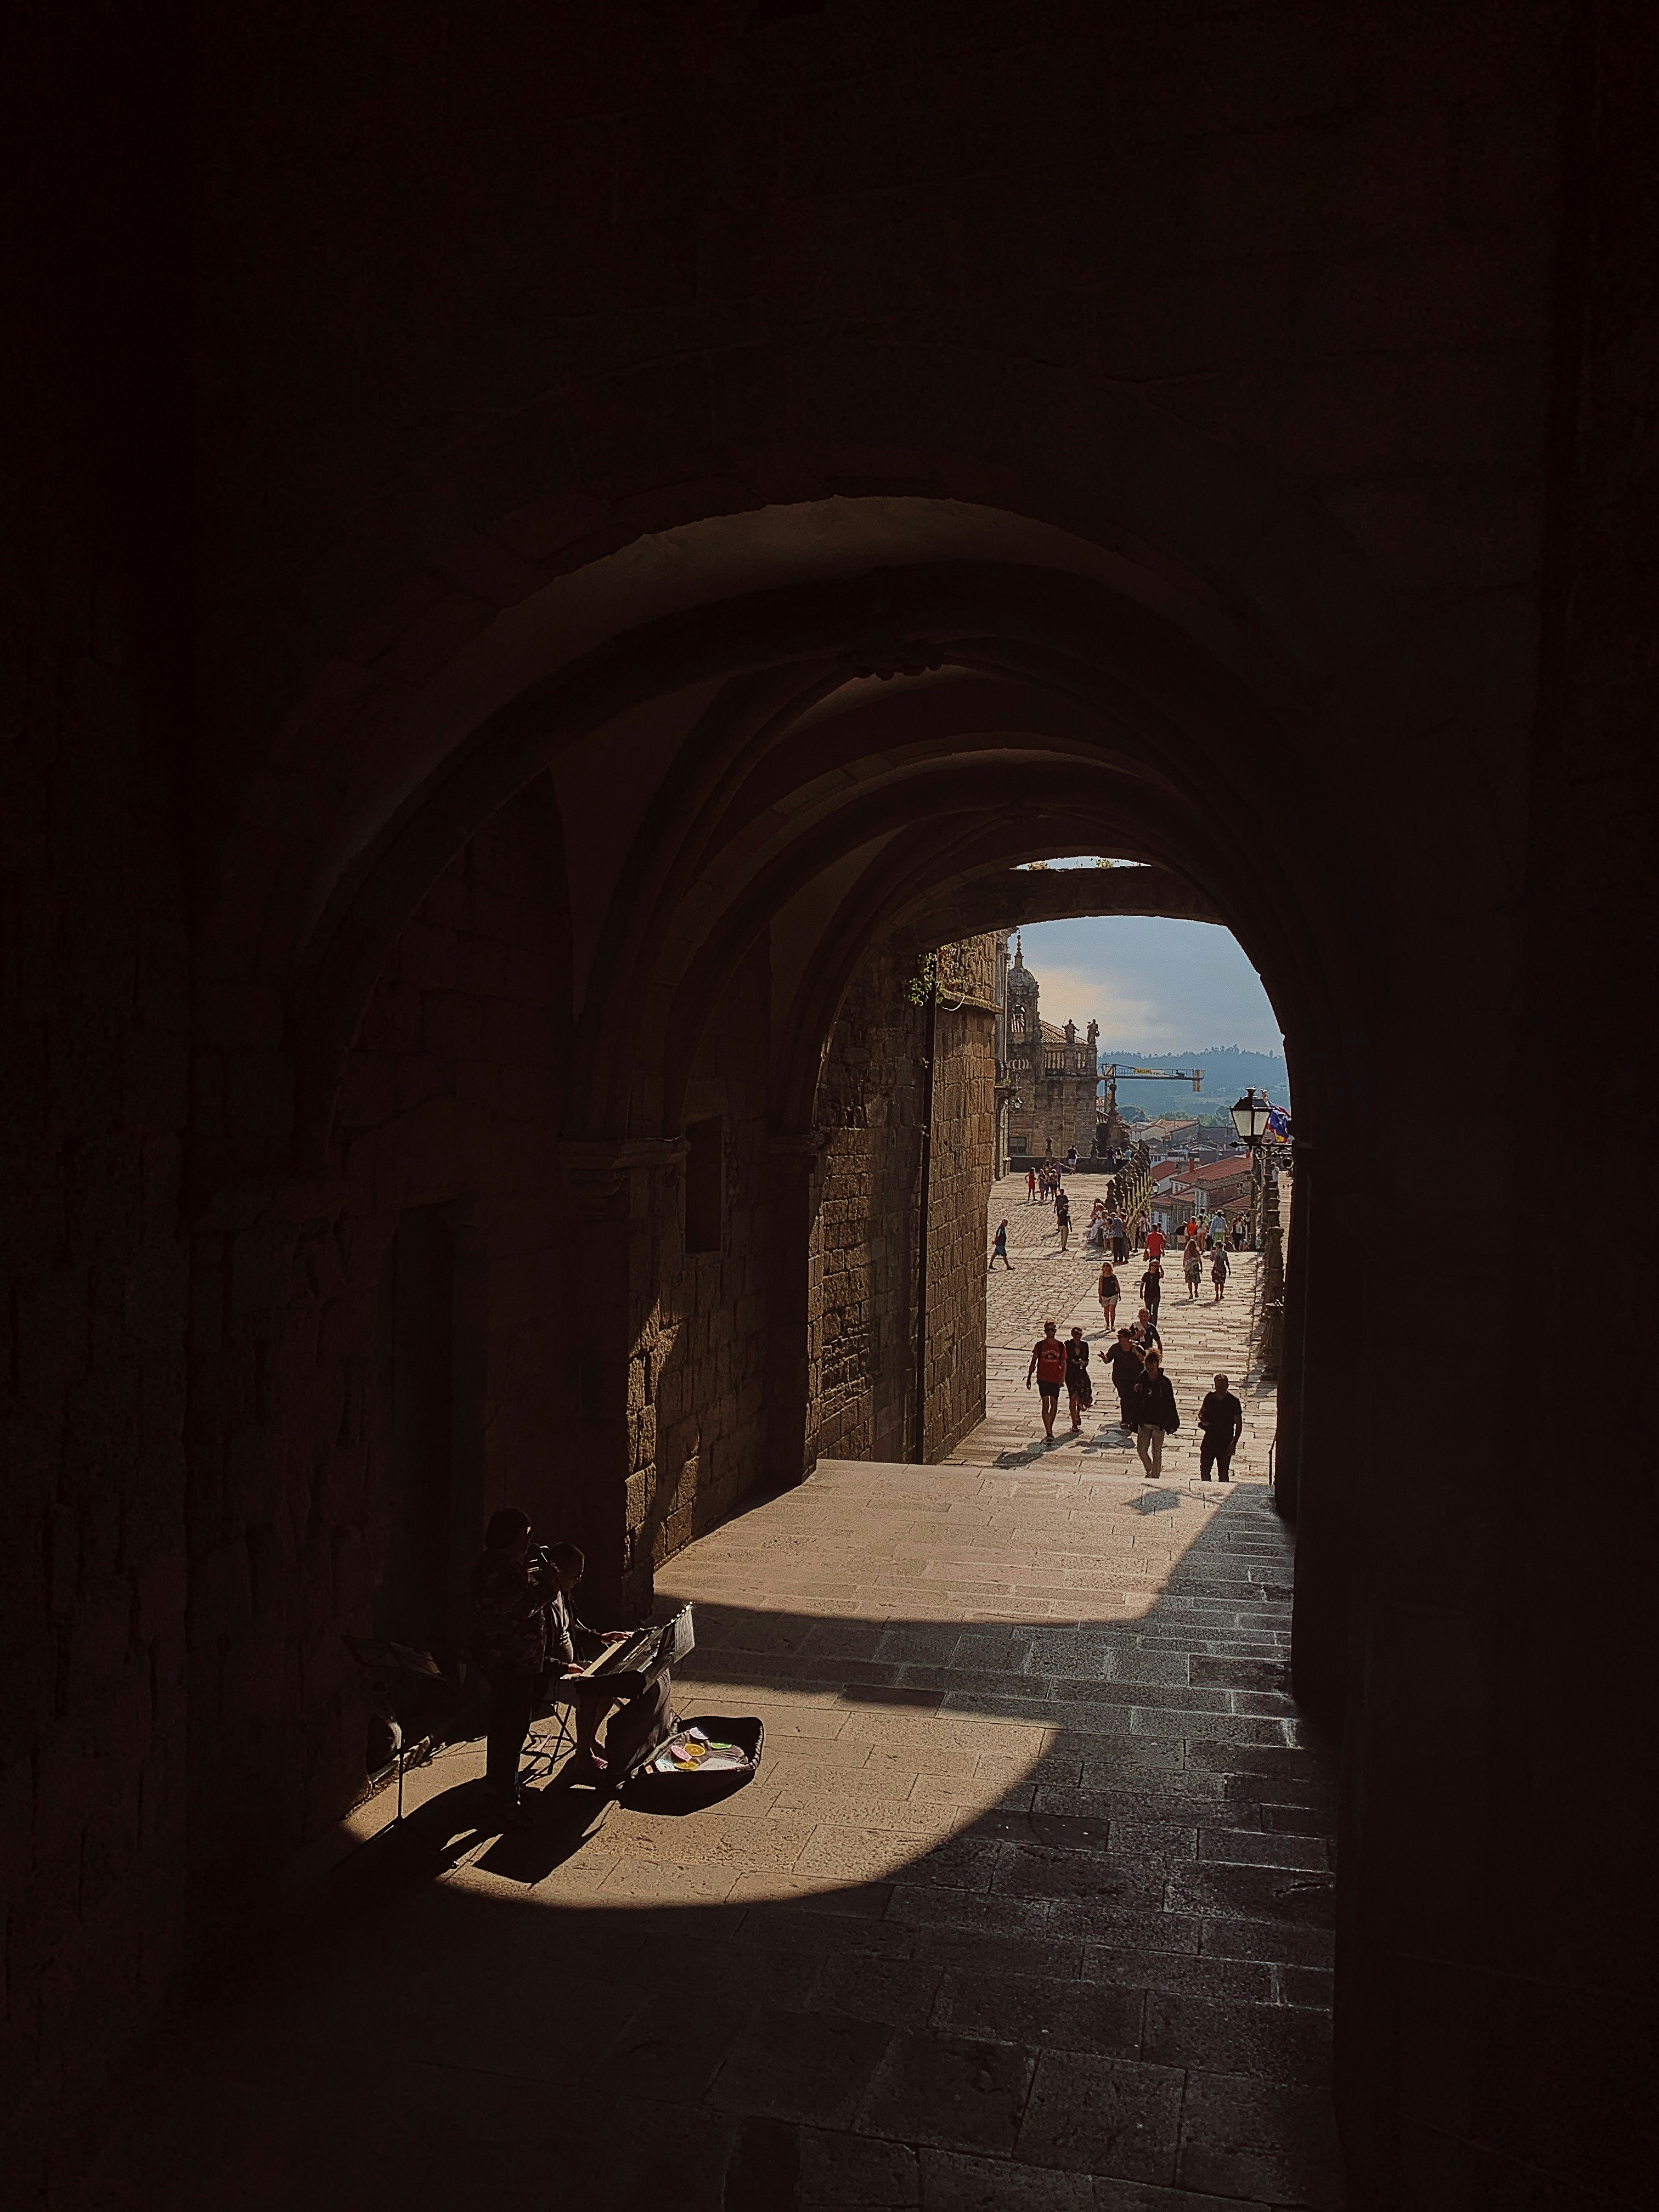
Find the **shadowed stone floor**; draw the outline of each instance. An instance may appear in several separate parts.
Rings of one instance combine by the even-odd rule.
[[[676,1688],[681,1711],[763,1716],[767,1753],[758,1780],[722,1808],[675,1820],[545,1787],[531,1830],[501,1838],[477,1827],[476,1753],[454,1752],[415,1778],[410,1826],[367,1844],[333,1881],[325,1916],[159,2055],[146,2116],[110,2114],[89,2202],[126,2208],[405,2206],[420,2212],[571,2206],[599,2212],[783,2212],[888,2207],[935,2212],[1182,2212],[1340,2203],[1328,2091],[1333,1772],[1285,1695],[1288,1540],[1260,1486],[1206,1495],[1149,1486],[1077,1455],[1064,1469],[824,1464],[809,1483],[726,1525],[672,1562],[662,1588],[696,1601],[700,1649]]]

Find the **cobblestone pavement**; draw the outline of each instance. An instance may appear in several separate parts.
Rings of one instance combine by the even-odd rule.
[[[723,1805],[677,1819],[540,1782],[529,1827],[503,1837],[479,1826],[477,1747],[459,1747],[411,1778],[409,1826],[371,1843],[330,1881],[338,1911],[162,2054],[143,2125],[109,2124],[100,2208],[409,2205],[414,2212],[497,2212],[501,2197],[550,2212],[816,2212],[874,2206],[941,2212],[1224,2212],[1340,2204],[1328,2090],[1333,1767],[1286,1696],[1290,1540],[1260,1482],[1203,1493],[1179,1480],[1155,1489],[1085,1445],[1027,1462],[909,1467],[836,1462],[690,1547],[660,1576],[663,1594],[695,1601],[698,1647],[674,1687],[684,1715],[760,1715],[767,1741],[759,1777]],[[1082,1261],[1048,1268],[1044,1285],[1085,1285]],[[1024,1343],[1030,1305],[1013,1309],[1007,1333]]]
[[[987,1419],[950,1456],[954,1463],[1007,1467],[1042,1462],[1048,1468],[1140,1470],[1133,1443],[1117,1426],[1117,1401],[1101,1361],[1113,1335],[1103,1328],[1096,1290],[1101,1257],[1084,1249],[1083,1236],[1098,1179],[1085,1176],[1067,1180],[1074,1215],[1069,1250],[1060,1254],[1052,1207],[1028,1204],[1024,1176],[1006,1177],[993,1185],[986,1249],[1000,1219],[1008,1219],[1011,1269],[998,1265],[988,1276]],[[1276,1419],[1275,1390],[1248,1374],[1250,1324],[1259,1261],[1255,1254],[1230,1255],[1233,1272],[1220,1304],[1212,1304],[1207,1267],[1198,1302],[1188,1302],[1177,1255],[1165,1257],[1165,1285],[1158,1321],[1182,1427],[1166,1442],[1161,1480],[1214,1496],[1217,1486],[1200,1486],[1197,1409],[1216,1372],[1226,1372],[1243,1404],[1246,1424],[1231,1468],[1235,1480],[1267,1483]],[[1062,1400],[1053,1446],[1044,1442],[1036,1387],[1024,1387],[1032,1347],[1047,1318],[1055,1318],[1063,1336],[1082,1322],[1091,1347],[1095,1401],[1077,1438],[1069,1436],[1069,1411]],[[1145,1261],[1133,1256],[1118,1273],[1125,1291],[1116,1326],[1134,1319]]]

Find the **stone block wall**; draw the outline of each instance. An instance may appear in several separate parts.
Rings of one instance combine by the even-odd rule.
[[[814,1297],[809,1336],[811,1413],[808,1455],[901,1460],[908,1456],[914,1379],[915,1269],[925,1013],[908,995],[916,958],[879,947],[863,962],[846,996],[825,1058],[817,1113],[825,1139],[811,1255]]]
[[[940,1002],[935,1039],[933,1130],[930,1165],[925,1459],[939,1459],[950,1450],[985,1415],[987,1209],[993,1172],[995,1135],[994,981],[995,939],[987,935],[947,949],[940,958]]]
[[[363,1780],[365,1684],[341,1644],[342,1631],[390,1632],[448,1654],[465,1635],[465,1571],[488,1510],[514,1498],[539,1519],[556,1495],[554,1443],[568,1415],[571,1377],[556,1355],[568,1252],[561,1238],[554,1168],[562,1072],[568,1055],[568,952],[558,822],[544,784],[521,793],[444,871],[400,937],[365,1008],[344,1075],[334,1156],[319,1183],[239,1214],[231,1201],[198,1226],[192,1269],[190,1449],[191,1865],[206,1943],[216,1942],[218,1910],[246,1900],[251,1875],[277,1863],[348,1806]],[[420,1547],[434,1586],[422,1596],[395,1586],[416,1479],[425,1487]],[[219,1129],[218,1066],[198,1067],[197,1127],[210,1145]],[[406,1387],[437,1391],[406,1420],[398,1403]],[[414,1304],[404,1288],[414,1250]]]
[[[686,1101],[686,1122],[719,1118],[722,1139],[719,1247],[701,1253],[684,1249],[685,1168],[677,1162],[662,1200],[668,1229],[660,1297],[635,1358],[639,1374],[629,1396],[656,1409],[655,1424],[641,1420],[635,1466],[653,1468],[635,1550],[642,1564],[653,1567],[733,1510],[762,1478],[765,1443],[767,1328],[767,1091],[770,1004],[769,949],[763,939],[751,952],[721,999],[700,1048]]]
[[[861,965],[848,992],[826,1055],[817,1109],[825,1142],[811,1253],[812,1432],[817,1455],[902,1460],[918,1456],[915,1425],[918,1239],[927,1013],[910,995],[916,957],[878,945]],[[951,949],[940,963],[941,1003],[935,1034],[926,1335],[927,1395],[921,1456],[938,1457],[983,1416],[985,1342],[985,1220],[994,1146],[994,939],[988,936]]]
[[[55,117],[30,144],[50,83],[15,50],[14,65],[33,90],[7,134],[29,186],[70,228],[87,218],[69,265],[46,268],[40,296],[9,287],[8,401],[0,441],[6,532],[0,629],[0,2197],[31,2202],[54,2122],[84,2102],[174,1988],[183,1957],[186,1719],[184,1421],[187,1246],[179,1226],[189,1008],[185,886],[173,775],[185,707],[177,678],[177,489],[160,482],[155,452],[170,422],[162,386],[177,365],[151,332],[133,281],[145,258],[126,226],[148,212],[142,179],[130,210],[93,206],[96,173],[79,128]],[[100,365],[119,358],[118,390],[100,388]],[[76,76],[77,111],[95,114]],[[144,502],[142,532],[124,506]]]

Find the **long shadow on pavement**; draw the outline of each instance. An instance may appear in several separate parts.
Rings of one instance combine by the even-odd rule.
[[[672,1865],[649,1902],[544,1900],[548,1876],[577,1875],[608,1814],[591,1791],[549,1790],[529,1834],[496,1839],[464,1881],[445,1878],[480,1836],[471,1792],[447,1791],[353,1877],[340,1911],[215,2000],[165,2047],[92,2156],[75,2203],[118,2209],[407,2207],[424,2212],[514,2205],[613,2212],[804,2212],[820,2207],[922,2207],[922,2212],[1113,2212],[1341,2203],[1328,2090],[1333,1768],[1284,1692],[1286,1541],[1260,1492],[1220,1504],[1139,1617],[1044,1620],[857,1620],[701,1602],[697,1675],[890,1718],[893,1729],[1036,1719],[1055,1732],[1046,1750],[873,1880],[835,1875],[771,1896],[762,1873],[714,1903],[676,1902]]]

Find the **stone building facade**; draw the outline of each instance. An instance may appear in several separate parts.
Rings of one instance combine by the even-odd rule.
[[[1060,1028],[1041,1018],[1039,978],[1025,964],[1018,941],[1006,969],[1006,1088],[1010,1091],[1005,1122],[1006,1154],[1012,1167],[1050,1157],[1062,1159],[1072,1147],[1086,1158],[1093,1149],[1097,1117],[1097,1023],[1091,1018],[1081,1039],[1072,1019]]]

